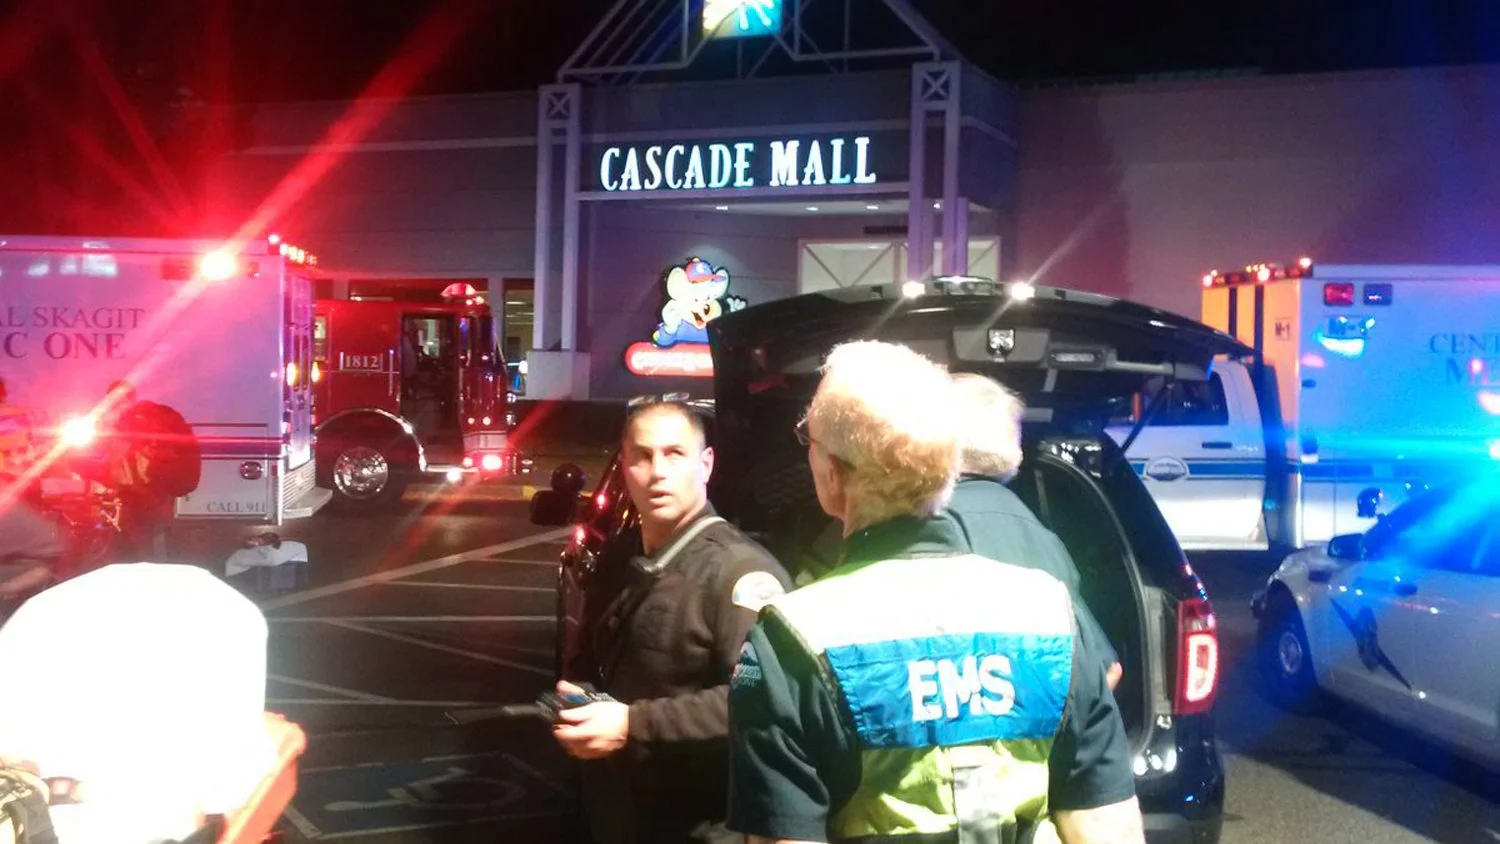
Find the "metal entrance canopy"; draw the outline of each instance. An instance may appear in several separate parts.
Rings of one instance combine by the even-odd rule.
[[[560,69],[557,83],[541,87],[538,107],[535,272],[532,385],[555,397],[578,395],[581,372],[579,333],[581,211],[584,204],[617,200],[712,208],[746,205],[765,213],[796,202],[806,207],[882,204],[906,217],[906,274],[917,279],[933,274],[934,240],[939,241],[943,275],[966,270],[970,199],[960,187],[980,170],[960,167],[960,139],[965,136],[1002,152],[984,155],[1002,172],[1015,151],[1009,128],[984,117],[992,112],[1010,120],[1009,109],[988,107],[1008,95],[974,68],[905,0],[617,0]],[[697,180],[641,189],[646,168],[665,160],[684,167],[689,155],[698,160]],[[738,14],[756,31],[719,38]],[[866,155],[884,154],[887,173],[876,183]],[[544,388],[553,371],[571,386]],[[891,92],[909,90],[905,109]],[[784,179],[806,167],[807,181]]]

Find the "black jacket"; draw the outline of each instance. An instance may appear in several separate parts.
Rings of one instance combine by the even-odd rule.
[[[786,571],[767,551],[727,522],[704,527],[659,573],[648,573],[654,559],[640,555],[639,536],[621,538],[635,547],[616,545],[614,553],[635,551],[631,561],[605,560],[605,565],[626,573],[621,588],[586,633],[585,666],[569,678],[589,682],[629,705],[629,741],[621,753],[584,765],[584,795],[595,839],[602,842],[661,842],[705,839],[707,830],[727,816],[728,743],[728,683],[747,632],[757,619],[759,601],[792,585]],[[708,507],[699,519],[715,515]]]

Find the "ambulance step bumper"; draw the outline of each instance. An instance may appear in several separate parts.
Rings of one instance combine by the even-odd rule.
[[[329,502],[333,496],[332,490],[314,486],[305,491],[296,499],[288,503],[283,512],[284,519],[297,519],[310,517]]]

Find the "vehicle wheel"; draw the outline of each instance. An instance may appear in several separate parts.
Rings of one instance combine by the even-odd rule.
[[[388,510],[399,504],[408,482],[408,469],[395,457],[393,449],[377,447],[365,442],[336,443],[319,455],[320,483],[333,491],[334,496],[330,504],[340,512],[358,513]]]
[[[1312,663],[1310,648],[1300,614],[1285,596],[1276,596],[1269,602],[1267,616],[1260,625],[1258,645],[1262,684],[1266,696],[1272,703],[1285,710],[1307,714],[1318,711],[1322,704]]]

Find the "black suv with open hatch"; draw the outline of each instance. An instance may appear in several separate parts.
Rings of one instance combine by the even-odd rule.
[[[709,493],[716,510],[773,551],[794,576],[809,577],[831,566],[834,550],[817,547],[827,521],[817,504],[805,455],[792,430],[814,392],[825,353],[840,342],[867,337],[903,343],[954,370],[990,375],[1020,393],[1027,403],[1023,468],[1010,486],[1065,543],[1081,572],[1081,591],[1120,656],[1125,676],[1115,692],[1127,727],[1149,841],[1206,844],[1220,839],[1225,779],[1214,739],[1212,707],[1218,683],[1218,644],[1214,613],[1204,590],[1145,487],[1103,426],[1152,379],[1203,381],[1216,355],[1245,352],[1233,338],[1181,317],[1121,300],[1069,290],[967,281],[929,284],[921,296],[896,286],[866,287],[797,296],[727,314],[710,324],[715,399],[697,404],[710,419],[711,441],[717,456]],[[558,472],[557,487],[533,500],[533,520],[541,524],[578,523],[560,564],[558,587],[558,665],[564,663],[628,553],[619,550],[635,519],[617,458],[586,498],[577,472]]]

